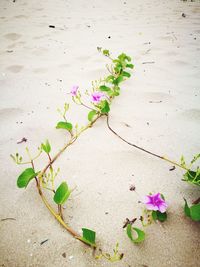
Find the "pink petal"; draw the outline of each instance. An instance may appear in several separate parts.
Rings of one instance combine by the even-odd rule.
[[[149,196],[144,196],[143,201],[144,204],[147,204],[151,202],[151,200]]]
[[[161,199],[161,197],[160,193],[157,193],[151,196],[151,197],[157,200],[157,199]]]
[[[158,208],[161,213],[162,213],[166,212],[167,206],[167,204],[165,202],[161,204],[161,206],[160,204]]]
[[[155,211],[158,210],[158,207],[152,204],[148,204],[147,202],[146,207],[148,210],[153,210]]]

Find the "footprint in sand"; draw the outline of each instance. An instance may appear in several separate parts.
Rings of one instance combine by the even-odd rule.
[[[45,9],[42,8],[35,8],[36,11],[41,11]]]
[[[45,34],[47,35],[44,35],[33,37],[33,39],[37,39],[35,40],[40,39],[51,36],[49,34]]]
[[[15,41],[19,39],[19,37],[20,39],[22,35],[15,33],[11,33],[4,35],[5,38],[9,40]]]
[[[102,69],[100,68],[96,69],[94,69],[88,73],[90,74],[88,75],[91,75],[91,77],[98,77],[99,72],[100,73],[103,73],[104,71],[103,67]]]
[[[150,92],[148,93],[144,93],[145,95],[145,100],[146,98],[148,102],[151,103],[161,103],[165,101],[171,100],[173,98],[170,94],[158,92]]]
[[[7,67],[7,71],[8,70],[13,73],[19,73],[24,67],[21,65],[14,65]]]
[[[39,74],[45,73],[49,70],[45,68],[37,68],[33,70],[34,73]]]
[[[22,15],[18,15],[16,16],[13,17],[19,19],[24,18],[28,18],[28,16]]]
[[[174,41],[174,37],[172,36],[162,36],[158,38],[161,40],[163,40],[166,41],[164,40],[169,41]]]
[[[175,60],[174,62],[175,64],[180,66],[189,65],[189,63],[185,61],[181,60]]]
[[[187,120],[191,121],[195,121],[199,123],[200,121],[200,109],[190,109],[186,110],[180,114],[181,117]]]
[[[65,68],[69,68],[70,66],[70,64],[62,64],[58,66],[60,67],[58,68],[63,68],[61,69]]]
[[[168,56],[176,56],[178,53],[174,51],[170,51],[165,54]]]
[[[7,49],[13,48],[17,46],[23,45],[27,42],[20,41],[22,42],[17,42],[12,44],[6,47],[9,48]]]
[[[0,109],[0,117],[1,121],[4,120],[6,120],[14,117],[17,116],[23,112],[23,110],[19,108],[2,108],[4,109]]]
[[[191,11],[194,13],[200,13],[200,8],[196,7]]]
[[[37,56],[44,55],[47,51],[48,53],[48,49],[44,48],[39,48],[35,50],[31,53]]]
[[[81,61],[85,62],[89,60],[89,57],[87,56],[81,56],[77,58],[80,62]]]

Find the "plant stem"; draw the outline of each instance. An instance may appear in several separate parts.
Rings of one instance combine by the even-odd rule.
[[[39,177],[39,179],[40,181],[47,170],[57,159],[66,149],[68,147],[75,142],[77,138],[72,137],[68,143],[66,144],[65,145],[49,162],[46,166],[40,173],[38,177]]]
[[[87,108],[87,109],[94,110],[94,109],[88,106],[82,102],[81,101],[81,105]]]
[[[52,165],[68,147],[74,143],[80,135],[82,133],[86,130],[93,126],[93,125],[99,118],[103,116],[103,114],[99,114],[95,119],[86,126],[78,133],[70,139],[68,143],[64,145],[64,147],[51,159],[49,156],[49,160],[50,160],[44,169],[39,173],[38,177],[39,178],[35,177],[37,189],[38,189],[38,192],[41,197],[43,202],[50,212],[61,225],[73,236],[77,239],[89,246],[96,247],[93,245],[91,245],[85,242],[79,234],[77,233],[64,222],[62,213],[62,209],[61,205],[58,205],[58,210],[59,214],[56,213],[52,207],[48,202],[43,193],[40,185],[41,180],[42,182],[43,176],[49,167],[53,166]],[[34,170],[34,165],[32,160],[31,163]]]
[[[52,207],[48,202],[43,193],[40,185],[40,181],[36,176],[35,178],[36,182],[36,186],[38,190],[38,192],[42,199],[44,203],[48,209],[52,214],[60,223],[67,231],[77,239],[78,239],[88,245],[88,244],[84,242],[79,234],[77,233],[65,223],[63,219],[61,205],[58,205],[59,213],[59,214],[56,213]],[[31,159],[31,164],[33,169],[35,170],[34,165],[33,159],[32,161]]]
[[[57,153],[40,173],[39,175],[39,179],[41,180],[43,175],[44,175],[47,170],[60,156],[69,146],[73,144],[82,133],[86,130],[92,127],[95,122],[101,117],[104,115],[100,114],[95,118],[95,119],[86,126],[78,133],[70,139],[68,143],[64,145],[64,147]]]
[[[54,216],[67,231],[76,238],[79,239],[81,238],[81,236],[68,226],[63,220],[60,215],[55,212],[51,205],[50,205],[45,197],[46,196],[44,196],[39,183],[37,184],[38,192],[40,195],[44,203],[53,216]]]
[[[66,224],[63,219],[62,215],[61,206],[59,205],[60,214],[57,214],[52,207],[48,202],[44,195],[40,186],[40,185],[39,181],[37,177],[35,177],[36,182],[36,186],[38,190],[38,192],[40,196],[41,197],[43,202],[46,206],[50,212],[63,227],[74,237],[82,242],[87,245],[92,246],[85,242],[84,241],[81,236]],[[33,165],[32,165],[33,167],[35,166]]]
[[[122,137],[115,131],[111,128],[109,121],[109,116],[107,113],[107,126],[110,131],[120,139],[124,142],[131,146],[153,156],[171,163],[179,167],[188,171],[189,170],[185,167],[163,156],[161,156],[157,154],[143,148],[130,142],[126,140]]]
[[[180,168],[185,169],[183,170],[189,171],[189,169],[176,162],[169,159],[163,156],[162,159],[177,166]]]
[[[58,205],[58,212],[62,220],[64,221],[64,219],[62,211],[62,207],[59,203]]]

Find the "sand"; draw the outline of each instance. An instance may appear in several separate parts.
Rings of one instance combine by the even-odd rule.
[[[178,161],[183,153],[188,161],[200,150],[200,111],[199,107],[200,99],[199,77],[200,63],[200,2],[191,2],[155,0],[150,1],[120,0],[103,1],[97,0],[56,1],[22,0],[10,1],[0,0],[0,86],[1,90],[0,111],[1,126],[0,149],[1,178],[0,211],[0,266],[28,266],[49,267],[54,266],[91,267],[95,266],[144,267],[172,266],[197,267],[200,261],[199,223],[194,223],[183,215],[183,197],[187,198],[190,203],[199,196],[199,189],[180,181],[184,172],[177,168],[173,171],[169,171],[172,165],[130,147],[113,135],[106,127],[106,122],[104,118],[98,121],[93,128],[84,133],[74,145],[59,158],[54,166],[62,168],[55,185],[63,180],[67,181],[70,187],[76,187],[67,204],[64,212],[65,220],[79,232],[83,226],[93,229],[97,232],[97,244],[106,252],[110,253],[119,241],[119,250],[125,254],[123,260],[113,264],[105,260],[95,260],[92,255],[92,250],[69,235],[56,221],[42,203],[33,183],[25,190],[16,188],[16,179],[24,167],[16,167],[8,155],[17,152],[24,154],[27,145],[34,154],[39,146],[47,137],[51,143],[54,155],[66,141],[66,133],[55,129],[56,122],[60,119],[56,109],[71,99],[67,94],[73,84],[78,84],[83,91],[91,87],[91,81],[106,75],[105,65],[109,62],[97,52],[97,47],[109,48],[115,57],[123,51],[132,57],[135,67],[132,77],[122,85],[122,94],[114,101],[110,114],[110,123],[117,132],[128,140],[159,154]],[[141,214],[143,208],[137,201],[150,192],[163,192],[169,205],[167,221],[163,224],[154,224],[146,228],[147,237],[145,242],[137,246],[131,243],[122,228],[125,218],[131,219]],[[73,107],[69,118],[74,122],[79,121],[83,124],[87,123],[86,112],[82,107]],[[41,170],[47,159],[43,156],[36,167]],[[28,139],[26,143],[16,144],[24,137]],[[137,193],[128,190],[133,183]],[[13,218],[16,220],[1,220],[6,218]],[[138,220],[134,225],[140,227]],[[50,24],[56,28],[49,28]]]

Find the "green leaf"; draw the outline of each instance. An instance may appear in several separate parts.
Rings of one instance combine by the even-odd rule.
[[[114,92],[113,93],[114,96],[119,96],[121,94],[117,91],[116,91]]]
[[[108,56],[110,56],[110,54],[109,50],[105,50],[107,49],[103,50],[103,55]]]
[[[88,115],[88,120],[91,121],[93,120],[93,118],[97,113],[97,111],[95,110],[93,110],[89,112]]]
[[[120,94],[120,87],[116,85],[112,88],[114,89],[110,92],[108,92],[108,95],[112,97],[113,96],[119,96]]]
[[[102,113],[108,113],[110,111],[110,107],[108,102],[105,100],[102,105],[101,110]]]
[[[200,221],[200,204],[194,204],[196,205],[192,205],[190,208],[190,215],[192,220],[195,221]]]
[[[128,236],[134,244],[135,243],[139,243],[145,240],[145,232],[138,228],[133,227],[129,224],[128,223],[126,230],[126,232]],[[133,238],[132,231],[134,230],[136,232],[137,236],[136,238]]]
[[[191,206],[190,208],[188,205],[186,199],[184,199],[185,203],[184,210],[185,215],[189,217],[194,221],[200,221],[200,204],[196,204]]]
[[[54,200],[56,204],[60,204],[60,205],[64,203],[69,197],[71,193],[71,191],[70,191],[66,182],[62,182],[58,188],[57,189],[54,196]]]
[[[95,241],[96,236],[96,232],[95,232],[92,230],[86,228],[82,228],[83,234],[82,240],[88,244],[92,246],[96,246]]]
[[[72,130],[73,126],[71,123],[67,122],[66,122],[61,121],[57,123],[56,129],[64,129],[70,131]]]
[[[127,64],[126,67],[132,69],[134,68],[134,65],[132,64]]]
[[[123,71],[122,74],[125,78],[126,77],[130,78],[131,76],[131,74],[127,72]]]
[[[123,68],[122,64],[120,63],[116,63],[115,67],[114,68],[114,69],[116,73],[120,73]]]
[[[112,90],[108,87],[104,85],[103,85],[98,88],[102,91],[108,91]]]
[[[124,60],[131,61],[131,57],[128,56],[124,53],[123,53],[119,55],[118,58],[120,61],[126,61]]]
[[[166,212],[162,213],[160,211],[156,211],[157,220],[161,222],[164,222],[167,218],[167,213]]]
[[[129,61],[131,61],[131,57],[130,56],[126,56],[127,61],[131,62]]]
[[[20,188],[26,188],[29,183],[33,178],[37,176],[38,173],[34,173],[36,172],[32,169],[34,168],[28,168],[24,170],[20,175],[17,180],[17,186]]]
[[[189,182],[187,183],[192,183],[192,184],[200,186],[200,169],[198,168],[197,167],[197,171],[193,171],[189,170],[183,175],[184,179],[184,181]]]
[[[42,143],[41,146],[44,151],[48,154],[50,153],[51,149],[51,148],[50,144],[48,140],[47,139],[45,144]]]
[[[120,61],[124,61],[126,59],[126,55],[127,54],[123,53],[119,55],[118,58]]]
[[[185,215],[189,217],[191,217],[190,213],[190,209],[187,203],[186,199],[184,199],[185,203],[184,210]]]
[[[123,81],[123,76],[121,75],[113,81],[113,84],[118,85],[119,83]]]
[[[106,82],[113,83],[113,82],[115,79],[116,78],[112,75],[110,75],[106,78]]]

